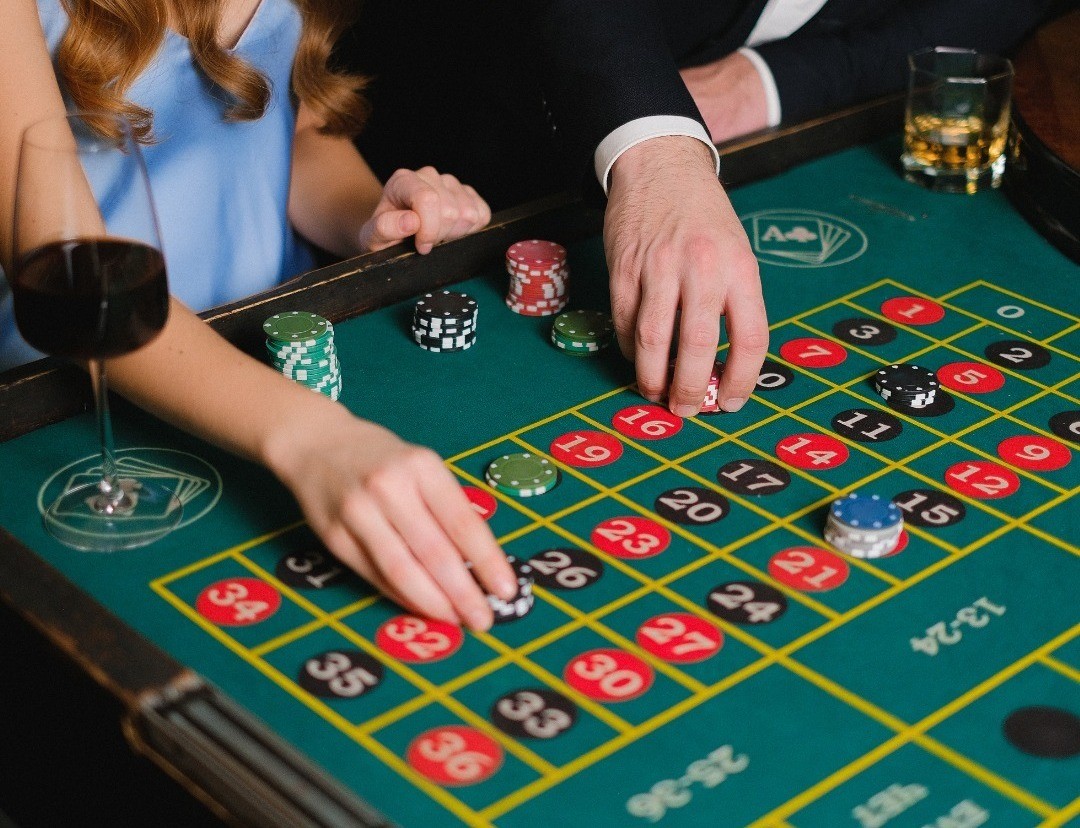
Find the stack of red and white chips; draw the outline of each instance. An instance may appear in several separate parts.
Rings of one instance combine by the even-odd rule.
[[[569,302],[568,289],[569,271],[566,264],[566,249],[555,242],[534,239],[517,242],[509,247],[506,254],[506,265],[510,280],[506,303],[509,308],[519,314],[529,316],[548,316],[561,312]]]

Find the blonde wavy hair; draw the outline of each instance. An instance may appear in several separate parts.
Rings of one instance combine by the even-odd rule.
[[[262,73],[218,44],[216,37],[223,0],[62,0],[71,22],[57,50],[56,61],[59,78],[78,109],[124,116],[132,125],[136,137],[145,144],[152,141],[153,112],[128,101],[124,95],[158,50],[170,22],[188,39],[195,62],[204,74],[231,97],[225,117],[231,121],[255,120],[262,116],[270,99],[270,83]],[[333,69],[330,64],[332,48],[351,20],[345,7],[350,0],[292,0],[301,13],[304,24],[292,67],[291,92],[323,119],[323,133],[351,136],[359,132],[369,111],[362,93],[367,79]],[[94,127],[107,134],[107,118]]]

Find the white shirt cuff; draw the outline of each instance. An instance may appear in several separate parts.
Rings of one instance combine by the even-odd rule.
[[[599,144],[594,154],[594,168],[598,179],[606,195],[608,193],[610,171],[616,160],[627,150],[634,146],[652,138],[670,136],[683,136],[695,138],[705,143],[713,154],[716,171],[719,176],[719,154],[712,142],[704,126],[694,119],[682,116],[670,116],[658,115],[638,118],[620,126],[607,135]]]
[[[768,65],[758,52],[748,47],[742,47],[737,51],[750,61],[760,76],[766,98],[767,110],[767,127],[777,126],[781,120],[781,106],[778,92],[773,75]]]

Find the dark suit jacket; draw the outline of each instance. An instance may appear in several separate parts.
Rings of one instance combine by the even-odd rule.
[[[523,22],[540,34],[535,40],[545,97],[558,132],[562,132],[567,152],[583,166],[601,139],[616,127],[632,119],[655,114],[699,116],[677,73],[677,67],[703,64],[730,53],[744,44],[764,7],[766,0],[525,0],[517,5]],[[756,47],[774,74],[784,122],[792,122],[905,88],[907,53],[926,46],[968,47],[1007,54],[1056,4],[1047,0],[829,0],[817,14],[789,38]]]
[[[372,119],[357,144],[378,175],[385,179],[398,166],[416,167],[430,163],[473,184],[497,209],[577,183],[596,188],[591,158],[600,139],[630,119],[657,114],[699,115],[677,72],[678,67],[712,61],[742,46],[766,3],[761,0],[364,0],[359,21],[338,52],[351,68],[371,74]],[[830,0],[814,18],[788,39],[758,47],[776,78],[785,122],[792,122],[904,87],[906,53],[925,45],[971,46],[1006,53],[1056,4],[1051,0]]]

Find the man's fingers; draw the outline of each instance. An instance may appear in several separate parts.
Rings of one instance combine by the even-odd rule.
[[[726,411],[737,411],[743,405],[754,389],[769,345],[769,330],[765,307],[761,294],[756,291],[752,293],[734,292],[728,296],[725,318],[729,341],[727,357],[718,392],[718,397],[721,408]]]
[[[613,272],[610,284],[612,318],[617,342],[624,357],[631,362],[635,362],[636,352],[636,338],[637,316],[640,303],[640,284],[636,278],[631,279]]]
[[[715,361],[720,331],[721,299],[721,261],[715,246],[707,240],[687,244],[685,265],[687,269],[682,288],[676,367],[668,393],[670,411],[681,417],[693,416],[701,409]]]
[[[641,299],[637,314],[634,347],[637,380],[640,393],[648,400],[659,401],[667,387],[671,347],[679,296],[679,282],[672,274],[652,272],[641,280]],[[662,271],[670,265],[666,262],[659,262],[652,266]]]

